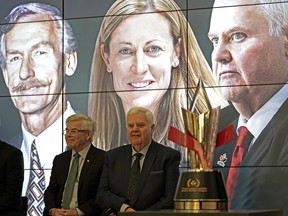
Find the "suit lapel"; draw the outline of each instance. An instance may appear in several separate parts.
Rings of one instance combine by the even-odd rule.
[[[128,182],[129,180],[130,173],[132,165],[132,147],[131,145],[127,145],[127,148],[125,148],[123,154],[121,154],[122,160],[121,160],[123,164],[124,169],[123,170],[123,179],[124,177],[123,181],[125,182]],[[128,170],[127,168],[128,166]],[[128,187],[128,184],[127,185]]]
[[[119,184],[124,186],[124,191],[128,192],[128,185],[131,168],[132,156],[132,149],[131,145],[126,145],[124,149],[123,147],[123,152],[118,156],[121,157],[121,164],[118,166],[122,168],[120,170],[121,176],[122,174],[121,180],[123,179],[122,183],[124,182],[125,184]]]
[[[72,150],[68,150],[70,151],[65,152],[65,154],[63,154],[63,161],[61,158],[61,164],[57,164],[62,168],[57,171],[61,173],[56,174],[62,179],[60,180],[62,187],[61,185],[62,189],[63,192],[64,188],[64,187],[69,174],[70,161],[71,159]],[[63,176],[63,171],[65,172]]]
[[[243,161],[242,165],[245,166],[252,166],[259,163],[260,160],[266,155],[268,150],[269,150],[271,142],[272,142],[272,134],[270,129],[270,125],[268,128],[268,125],[256,140],[254,144],[253,144],[251,148],[247,153]]]
[[[68,176],[70,166],[70,162],[72,153],[72,150],[68,150],[70,151],[67,151],[67,153],[63,155],[64,159],[62,165],[65,170],[67,170],[67,174]]]
[[[236,138],[225,144],[216,148],[214,151],[213,168],[221,171],[225,180],[226,181],[231,163],[232,158],[236,143],[237,139],[237,136]],[[234,130],[235,131],[236,126],[237,128],[238,118],[232,122]]]
[[[270,148],[272,149],[279,148],[278,143],[276,148],[274,145],[272,148],[271,145],[273,145],[273,140],[275,136],[275,131],[279,131],[279,127],[283,127],[282,122],[283,122],[283,118],[286,117],[287,113],[288,105],[288,101],[286,98],[286,100],[279,109],[276,113],[271,120],[263,130],[259,136],[255,141],[250,150],[247,154],[245,158],[244,157],[243,165],[253,166],[256,164],[266,165],[260,162],[262,162],[264,158],[269,156],[268,152]],[[273,161],[269,161],[269,164],[265,164],[268,165],[272,165]]]
[[[80,175],[79,182],[79,189],[82,184],[88,171],[89,171],[89,169],[95,158],[96,158],[94,146],[93,148],[92,144],[87,154],[85,160],[84,158],[83,164]]]

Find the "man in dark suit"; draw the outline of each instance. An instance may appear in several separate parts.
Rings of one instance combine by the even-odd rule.
[[[94,124],[91,119],[91,118],[86,115],[80,114],[75,114],[67,118],[66,122],[65,137],[67,144],[71,149],[55,157],[53,164],[51,176],[49,185],[44,194],[44,200],[45,204],[44,215],[90,215],[96,216],[101,214],[101,210],[98,206],[96,199],[96,196],[102,170],[105,152],[102,150],[98,149],[91,144],[94,130]],[[69,187],[72,177],[73,163],[76,158],[79,158],[77,162],[77,169],[75,172],[75,178],[70,195],[66,195],[69,193]]]
[[[248,146],[236,146],[236,139],[216,149],[214,157],[214,167],[223,170],[230,196],[230,208],[235,209],[284,209],[284,215],[288,216],[288,191],[286,186],[288,177],[288,117],[287,113],[288,107],[288,82],[288,18],[285,14],[288,10],[288,4],[281,1],[273,0],[215,0],[211,18],[210,29],[208,35],[214,46],[212,54],[213,71],[216,78],[226,99],[232,103],[240,115],[233,123],[236,133],[241,137],[243,129],[247,129],[251,135],[251,139],[247,142]],[[239,155],[239,148],[243,148],[244,155],[241,162],[235,165],[235,156]],[[236,173],[233,178],[231,173]]]
[[[179,175],[179,165],[181,157],[179,152],[169,147],[164,146],[155,142],[152,138],[152,134],[155,129],[153,122],[153,114],[146,108],[136,107],[128,110],[126,122],[128,140],[132,143],[111,150],[107,152],[104,163],[103,172],[100,183],[98,193],[99,203],[106,215],[115,214],[120,211],[127,212],[141,210],[153,210],[169,208],[173,208],[173,200]],[[131,174],[138,154],[140,155],[140,176],[137,182],[134,192],[131,192]]]
[[[25,215],[22,205],[21,193],[24,176],[24,165],[22,152],[18,149],[0,140],[0,215],[5,216],[18,216]]]

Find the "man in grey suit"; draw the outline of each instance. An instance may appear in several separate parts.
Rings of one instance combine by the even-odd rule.
[[[156,143],[152,138],[152,134],[155,129],[152,112],[144,108],[138,107],[128,110],[126,121],[128,140],[132,143],[111,150],[107,152],[104,162],[103,172],[99,186],[98,197],[99,203],[106,215],[115,214],[118,212],[128,212],[140,210],[155,210],[169,208],[173,208],[173,200],[179,175],[179,165],[181,157],[179,152],[169,147]],[[139,155],[140,175],[136,184],[136,188],[131,192],[134,187],[131,183],[132,170],[137,160],[137,155]]]
[[[270,0],[215,0],[211,18],[210,29],[208,35],[214,47],[212,54],[213,73],[221,86],[221,90],[227,100],[231,101],[240,115],[233,123],[237,133],[246,127],[253,137],[248,143],[248,147],[240,147],[248,151],[239,165],[233,164],[239,147],[235,146],[235,140],[216,149],[214,157],[214,165],[222,170],[227,180],[234,179],[230,200],[230,208],[235,209],[284,209],[284,215],[288,216],[288,207],[287,203],[288,197],[287,183],[288,175],[288,135],[287,131],[288,125],[288,87],[287,83],[288,79],[288,5],[286,1]],[[238,173],[235,179],[231,175],[236,168]]]

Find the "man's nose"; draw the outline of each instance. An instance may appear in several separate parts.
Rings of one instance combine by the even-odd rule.
[[[132,130],[134,131],[138,131],[139,129],[137,125],[136,124],[134,125],[133,126]]]
[[[32,65],[32,63],[29,58],[27,58],[23,57],[23,59],[19,73],[19,75],[20,79],[25,80],[26,80],[30,77],[34,77],[35,75]]]
[[[224,64],[231,61],[232,58],[231,53],[229,49],[229,45],[223,41],[219,40],[218,44],[214,48],[212,52],[211,58],[212,56],[212,61],[215,63],[219,63]]]

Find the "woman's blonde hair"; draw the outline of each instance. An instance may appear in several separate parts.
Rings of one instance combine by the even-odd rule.
[[[171,69],[171,80],[169,88],[166,92],[159,106],[159,113],[154,114],[156,128],[154,134],[153,139],[168,146],[181,150],[182,154],[187,151],[183,148],[167,140],[168,131],[170,124],[184,132],[184,126],[181,108],[188,108],[191,104],[191,99],[195,92],[195,88],[201,75],[205,84],[209,86],[214,86],[214,82],[211,70],[199,46],[190,26],[181,10],[173,0],[118,0],[111,6],[103,20],[95,46],[92,64],[90,82],[90,91],[88,109],[89,115],[96,120],[96,128],[94,136],[94,141],[97,147],[106,150],[122,145],[126,140],[125,121],[125,115],[121,100],[115,92],[111,73],[106,72],[106,66],[104,61],[101,56],[100,48],[103,43],[105,52],[109,54],[109,43],[113,32],[118,25],[126,18],[134,14],[149,13],[160,13],[168,19],[171,24],[171,33],[173,37],[174,46],[180,41],[180,50],[179,66]],[[228,104],[217,91],[211,88],[211,100],[212,106],[224,106]],[[205,100],[203,96],[198,97],[196,108],[197,112],[201,113],[208,110]],[[185,158],[184,153],[181,158]]]

